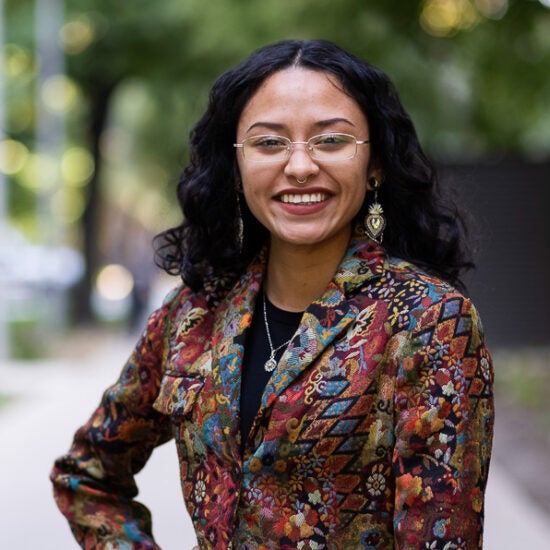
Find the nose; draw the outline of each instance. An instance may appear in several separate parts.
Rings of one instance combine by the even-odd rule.
[[[306,143],[301,142],[297,143],[294,143],[289,157],[285,166],[284,172],[287,177],[296,179],[297,180],[303,180],[311,177],[319,172],[319,166],[310,155]]]

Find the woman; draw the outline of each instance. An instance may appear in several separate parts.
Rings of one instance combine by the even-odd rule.
[[[57,461],[52,475],[57,501],[83,548],[155,548],[148,510],[134,500],[137,493],[133,478],[155,447],[175,436],[179,456],[183,493],[201,548],[293,548],[450,549],[481,548],[484,494],[492,437],[492,370],[479,319],[472,303],[459,292],[461,271],[471,265],[464,248],[459,214],[440,199],[433,168],[421,149],[412,124],[386,75],[332,44],[320,41],[285,41],[263,48],[215,82],[207,111],[191,133],[191,160],[177,188],[185,222],[160,236],[159,259],[166,271],[181,273],[184,282],[150,318],[148,326],[117,383],[107,391],[89,422],[77,432],[71,452]]]

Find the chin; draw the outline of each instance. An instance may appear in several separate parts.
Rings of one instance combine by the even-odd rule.
[[[336,235],[315,233],[303,232],[302,233],[288,234],[280,234],[275,236],[275,239],[282,244],[293,246],[304,246],[304,247],[321,245],[329,242],[336,238]],[[346,235],[346,242],[348,238],[348,235]]]

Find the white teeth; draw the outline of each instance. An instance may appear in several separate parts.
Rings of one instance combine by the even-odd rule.
[[[301,194],[303,195],[295,194],[285,194],[281,195],[280,199],[282,203],[303,204],[312,204],[324,201],[329,197],[323,193],[311,193],[309,194]]]

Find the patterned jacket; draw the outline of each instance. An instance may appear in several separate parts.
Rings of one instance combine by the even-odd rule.
[[[201,549],[467,549],[482,548],[484,494],[491,448],[493,412],[492,367],[478,316],[470,301],[445,283],[422,272],[409,263],[386,256],[384,249],[356,234],[334,278],[321,297],[306,310],[298,330],[263,393],[260,408],[241,456],[239,411],[241,368],[246,334],[265,269],[265,253],[259,256],[225,297],[218,299],[182,287],[173,291],[154,314],[116,384],[109,388],[90,420],[76,434],[70,453],[58,460],[52,473],[57,502],[83,549],[158,549],[152,537],[149,511],[136,501],[135,477],[155,447],[174,436],[179,455],[182,489]]]

